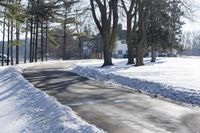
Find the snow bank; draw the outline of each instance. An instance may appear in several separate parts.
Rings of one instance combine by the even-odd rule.
[[[43,92],[35,88],[27,81],[23,77],[17,69],[13,67],[8,68],[0,71],[0,132],[31,132],[40,133],[44,132],[65,133],[99,133],[104,132],[94,126],[89,124],[78,117],[69,107],[62,105],[58,102],[54,98],[49,96]]]
[[[89,62],[86,64],[77,64],[71,67],[71,71],[81,75],[83,75],[93,79],[104,81],[125,86],[145,92],[155,95],[164,97],[173,100],[177,101],[191,104],[196,105],[200,105],[200,91],[198,86],[200,86],[198,81],[200,77],[198,71],[193,71],[198,69],[194,66],[189,65],[189,72],[182,66],[186,60],[183,58],[177,58],[168,63],[168,59],[161,60],[156,63],[151,64],[147,64],[143,67],[135,67],[128,65],[121,65],[126,63],[122,60],[115,62],[115,66],[104,68],[97,67],[99,64],[99,62]],[[162,75],[162,73],[167,73],[168,76],[163,77],[161,81],[157,80],[158,75]],[[176,86],[176,84],[171,84],[167,82],[170,77],[176,83],[181,85]],[[197,89],[189,88],[187,84],[188,82],[193,83]],[[195,80],[195,85],[193,81],[182,80],[180,79],[186,77],[191,80]],[[153,66],[156,65],[161,65],[163,62],[164,66]],[[183,74],[188,72],[187,76]],[[142,71],[143,76],[140,75]],[[194,62],[196,61],[192,60],[194,64]],[[177,66],[181,68],[176,68]],[[196,60],[200,61],[200,59]],[[88,63],[90,64],[88,67]],[[183,71],[185,73],[180,72]],[[175,65],[175,67],[172,66]]]

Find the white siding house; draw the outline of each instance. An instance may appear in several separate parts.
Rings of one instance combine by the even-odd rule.
[[[122,58],[127,57],[127,52],[128,54],[127,50],[126,37],[127,31],[122,29],[122,24],[119,24],[118,27],[117,35],[117,39],[114,51],[113,52],[113,57],[116,58]]]
[[[127,50],[127,47],[126,40],[117,40],[116,42],[116,46],[113,52],[113,57],[116,58],[122,58],[127,57],[127,52],[128,54]]]

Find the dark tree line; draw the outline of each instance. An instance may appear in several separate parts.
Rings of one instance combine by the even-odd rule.
[[[79,0],[57,0],[53,1],[43,0],[2,0],[0,3],[0,23],[2,27],[2,40],[1,51],[2,51],[1,55],[7,54],[7,61],[5,61],[3,56],[1,56],[1,64],[3,67],[4,63],[10,65],[19,64],[20,59],[19,58],[19,53],[23,51],[19,51],[20,46],[24,45],[24,51],[23,49],[24,59],[24,63],[28,62],[27,61],[27,54],[29,54],[29,62],[37,62],[39,58],[42,61],[47,60],[48,51],[47,50],[48,44],[54,40],[50,39],[49,31],[56,26],[53,25],[62,25],[64,30],[62,37],[64,38],[63,47],[65,47],[66,29],[67,25],[75,23],[74,16],[67,15],[73,5],[79,2]],[[13,54],[14,47],[16,55]],[[24,40],[24,42],[21,41]],[[26,52],[29,51],[29,53]]]

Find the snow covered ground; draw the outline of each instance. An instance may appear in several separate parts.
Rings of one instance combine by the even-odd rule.
[[[103,132],[94,126],[89,124],[78,117],[69,107],[62,105],[53,98],[35,88],[27,81],[23,77],[20,73],[20,69],[12,68],[14,67],[5,68],[0,70],[0,133],[19,133],[23,132],[27,133],[28,132],[41,133],[45,132],[50,133],[50,132],[59,133],[99,133]],[[32,67],[33,65],[28,64]]]
[[[125,86],[156,95],[160,95],[173,100],[198,105],[200,105],[200,68],[199,70],[200,62],[200,58],[159,58],[156,63],[149,63],[151,59],[145,59],[146,65],[141,67],[135,67],[132,65],[126,65],[127,60],[123,59],[115,59],[114,62],[115,66],[101,68],[102,60],[61,61],[50,61],[45,63],[52,64],[59,63],[63,65],[75,64],[69,69],[79,74],[87,76],[91,78]],[[80,132],[85,133],[104,132],[80,119],[69,107],[62,105],[53,98],[35,88],[20,75],[21,68],[25,69],[28,67],[33,67],[41,64],[40,62],[23,65],[19,65],[17,68],[9,67],[4,67],[0,68],[0,132],[60,132],[65,132],[69,133]]]
[[[102,65],[102,61],[90,61],[82,63],[77,63],[73,66],[71,68],[72,71],[82,75],[88,76],[88,77],[109,82],[126,86],[132,88],[153,94],[160,95],[167,98],[177,101],[193,104],[200,105],[200,58],[196,57],[186,58],[159,58],[156,63],[150,63],[150,59],[145,59],[145,66],[137,67],[132,66],[134,65],[126,65],[127,59],[114,59],[114,66],[108,67],[103,67],[105,68],[99,67]]]

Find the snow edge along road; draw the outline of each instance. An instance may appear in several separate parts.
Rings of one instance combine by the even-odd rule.
[[[100,72],[97,70],[93,68],[79,66],[77,65],[72,65],[69,70],[80,75],[85,76],[89,78],[106,82],[124,86],[132,89],[145,92],[152,95],[159,96],[178,102],[180,102],[188,104],[200,106],[200,91],[178,87],[170,85],[143,80],[135,78],[131,78],[123,76],[117,75],[110,73],[106,73]]]
[[[12,96],[17,97],[18,100],[14,101],[12,101],[16,103],[17,107],[21,108],[21,109],[17,111],[20,112],[20,118],[24,118],[22,117],[25,116],[25,118],[32,118],[27,121],[27,124],[25,128],[20,130],[25,131],[29,132],[31,131],[38,132],[53,132],[72,133],[76,132],[81,133],[103,133],[103,130],[98,129],[96,126],[90,124],[83,120],[75,114],[70,107],[60,104],[55,98],[48,95],[40,90],[36,88],[25,79],[21,74],[23,70],[21,67],[8,67],[8,68],[1,70],[0,69],[0,73],[2,81],[6,81],[11,85],[7,85],[1,86],[9,90],[14,89],[12,90],[18,89],[16,94]],[[47,125],[43,128],[44,124],[43,122],[47,123]],[[39,114],[40,118],[36,118]],[[38,109],[40,109],[39,113]]]

